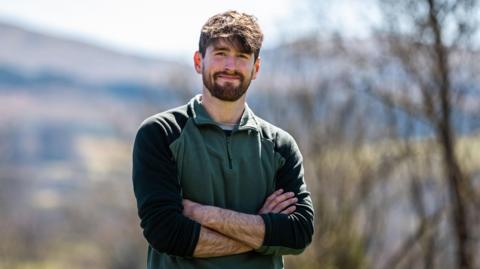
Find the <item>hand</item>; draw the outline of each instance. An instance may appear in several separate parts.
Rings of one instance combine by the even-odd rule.
[[[272,213],[276,213],[289,214],[294,212],[296,208],[294,205],[298,200],[294,195],[294,193],[292,192],[283,193],[283,189],[279,189],[266,198],[263,207],[259,210],[258,214]]]

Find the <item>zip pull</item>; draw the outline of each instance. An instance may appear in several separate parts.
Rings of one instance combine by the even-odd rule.
[[[232,170],[232,163],[230,144],[231,134],[230,136],[226,136],[226,142],[227,156],[230,170],[231,168]]]

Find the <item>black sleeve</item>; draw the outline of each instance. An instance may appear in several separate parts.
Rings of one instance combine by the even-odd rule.
[[[182,202],[181,189],[177,177],[177,168],[168,144],[172,139],[171,128],[164,122],[159,119],[150,119],[143,123],[136,136],[133,149],[133,184],[135,196],[137,200],[138,214],[140,218],[144,236],[148,242],[156,251],[178,256],[188,257],[192,256],[200,234],[200,224],[182,215]]]
[[[282,188],[286,192],[294,192],[298,199],[295,212],[289,215],[277,213],[270,213],[261,215],[265,223],[265,236],[263,246],[256,251],[265,254],[283,255],[288,254],[300,254],[310,243],[312,239],[314,228],[314,212],[311,199],[304,180],[303,161],[302,156],[293,138],[289,135],[285,133],[278,141],[278,151],[283,157],[285,161],[282,167],[277,171],[276,180],[276,189]]]

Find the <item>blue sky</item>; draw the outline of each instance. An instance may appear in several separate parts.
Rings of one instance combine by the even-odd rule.
[[[9,22],[32,29],[80,40],[118,50],[147,56],[166,57],[189,60],[196,48],[200,29],[208,17],[216,13],[230,9],[234,9],[252,14],[258,18],[265,35],[265,47],[273,46],[279,41],[288,39],[290,35],[301,33],[311,25],[312,21],[318,19],[343,31],[355,35],[362,35],[363,30],[359,28],[361,17],[359,12],[360,3],[366,3],[359,0],[348,0],[324,1],[323,8],[328,7],[328,12],[324,12],[320,17],[310,16],[308,3],[315,3],[316,1],[272,0],[244,0],[240,1],[222,0],[178,0],[170,1],[148,0],[81,0],[0,0],[0,21]]]

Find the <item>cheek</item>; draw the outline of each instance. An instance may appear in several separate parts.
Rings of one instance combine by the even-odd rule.
[[[214,68],[222,67],[224,64],[224,60],[221,58],[211,58],[213,59],[209,59],[209,61],[207,63],[209,67],[213,69]]]
[[[217,63],[213,61],[208,63],[204,66],[204,70],[208,73],[212,74],[222,69],[218,67],[221,66]]]

